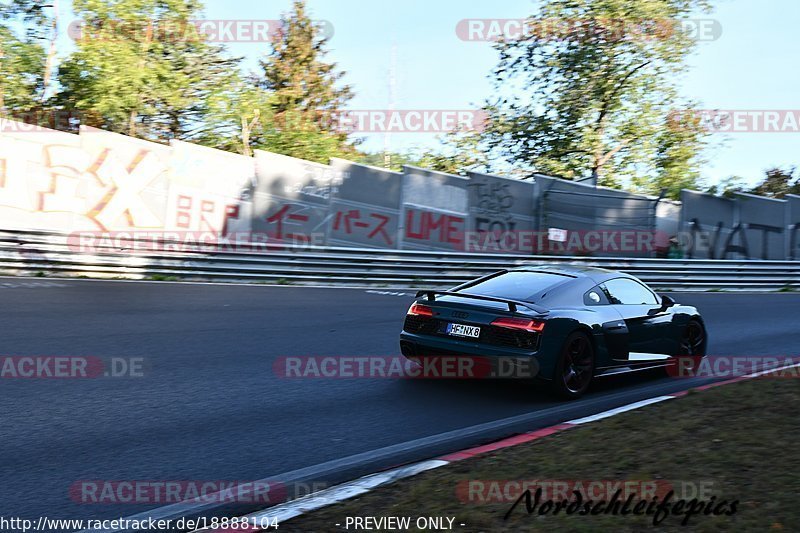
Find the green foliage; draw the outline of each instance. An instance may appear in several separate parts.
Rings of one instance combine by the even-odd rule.
[[[486,158],[485,152],[481,144],[480,133],[471,131],[454,131],[441,138],[439,149],[411,150],[403,152],[377,153],[364,153],[357,156],[355,161],[364,164],[385,168],[396,171],[401,171],[403,166],[409,165],[457,175],[466,175],[468,171],[487,171],[489,167]]]
[[[765,171],[765,176],[762,181],[753,187],[749,187],[743,178],[736,176],[729,177],[707,188],[706,192],[729,198],[733,197],[735,193],[746,193],[773,198],[781,199],[790,194],[800,195],[800,176],[795,176],[796,168],[783,169],[775,167]]]
[[[306,113],[321,127],[325,127],[326,113],[335,113],[351,99],[352,91],[348,85],[336,86],[345,73],[336,71],[336,64],[323,62],[327,40],[322,33],[322,29],[313,22],[308,15],[304,1],[294,0],[293,11],[282,17],[278,38],[266,59],[260,62],[264,74],[258,81],[263,88],[274,93],[277,98],[274,107],[276,115],[294,111]]]
[[[451,174],[466,175],[468,171],[485,171],[489,169],[487,161],[486,150],[482,145],[480,133],[473,131],[455,131],[448,134],[442,139],[443,149],[439,150],[426,150],[419,159],[417,166]]]
[[[415,151],[395,152],[362,153],[358,154],[354,159],[355,162],[376,167],[389,169],[395,171],[402,171],[402,167],[406,165],[416,166],[420,166],[420,161],[421,155]]]
[[[39,111],[44,89],[44,79],[46,55],[43,43],[49,18],[46,8],[50,7],[34,0],[0,0],[0,114]],[[25,35],[20,35],[12,29],[12,23],[20,23],[26,28]]]
[[[49,4],[38,0],[2,0],[0,3],[0,20],[18,19],[25,23],[28,36],[34,38],[42,38],[45,36],[41,32],[49,25],[52,15],[48,13],[48,9],[53,6]]]
[[[252,156],[253,142],[261,143],[259,136],[265,124],[271,123],[273,119],[273,96],[268,92],[238,78],[232,84],[214,93],[208,101],[208,107],[202,129],[198,134],[197,142],[206,146]],[[256,136],[255,142],[252,136]]]
[[[4,26],[0,26],[0,112],[21,112],[33,110],[38,106],[43,88],[43,75],[45,62],[45,50],[39,43],[17,37],[10,29]]]
[[[776,167],[767,170],[764,180],[749,191],[753,194],[775,198],[784,198],[787,194],[800,195],[800,176],[794,177],[796,168],[784,169]]]
[[[704,132],[698,128],[669,128],[670,112],[682,107],[675,88],[675,78],[685,67],[685,59],[695,44],[674,25],[670,30],[643,35],[635,31],[650,22],[676,21],[689,17],[693,9],[705,6],[705,2],[690,0],[550,0],[531,18],[535,21],[592,21],[591,30],[560,37],[533,35],[524,39],[499,43],[500,60],[494,74],[499,96],[487,106],[491,121],[485,136],[492,148],[513,164],[571,179],[595,178],[600,185],[617,187],[627,184],[653,192],[666,186],[673,198],[681,186],[690,186],[696,181],[700,150],[704,145]],[[612,21],[616,26],[605,27],[603,21]]]
[[[80,112],[90,125],[121,133],[153,140],[176,138],[191,139],[197,134],[198,124],[208,111],[210,98],[221,88],[232,82],[236,60],[223,58],[221,47],[209,45],[189,21],[200,16],[201,4],[194,0],[75,0],[73,8],[83,23],[83,31],[76,50],[59,68],[59,80],[63,88],[56,101],[62,107]]]
[[[255,147],[283,154],[326,163],[330,157],[351,157],[356,154],[354,144],[349,141],[347,132],[336,126],[335,118],[342,108],[352,97],[351,87],[339,83],[344,74],[336,70],[336,64],[324,61],[326,40],[321,29],[309,17],[303,1],[295,0],[292,12],[282,17],[282,27],[271,51],[261,63],[262,72],[256,80],[258,87],[271,95],[271,121],[264,120],[260,129],[253,132],[252,140]]]
[[[706,189],[706,192],[731,199],[736,192],[745,192],[747,189],[744,179],[738,176],[730,176],[730,177],[723,179],[718,183],[711,186]]]

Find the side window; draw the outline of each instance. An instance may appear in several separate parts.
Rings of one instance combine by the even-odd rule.
[[[638,282],[625,278],[617,278],[606,282],[601,287],[609,301],[613,304],[636,305],[658,305],[658,299],[652,292]]]
[[[590,306],[607,305],[610,303],[604,291],[601,286],[595,286],[584,294],[584,305]]]

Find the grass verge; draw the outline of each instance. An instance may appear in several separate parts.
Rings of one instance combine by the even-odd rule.
[[[352,524],[345,530],[347,517],[412,517],[410,531],[419,531],[413,523],[419,517],[454,517],[453,531],[480,532],[521,531],[644,531],[662,529],[679,531],[800,531],[800,473],[795,469],[796,447],[800,437],[797,415],[800,404],[800,380],[763,378],[736,383],[703,391],[582,426],[532,442],[456,463],[378,489],[370,493],[281,524],[280,531],[355,531]],[[602,481],[607,495],[615,490],[610,482],[634,481],[635,492],[655,482],[660,502],[669,487],[677,491],[673,504],[681,495],[715,503],[739,501],[732,516],[695,515],[682,527],[683,515],[669,515],[655,527],[652,515],[609,515],[549,514],[527,513],[524,502],[515,508],[508,519],[504,518],[520,491],[512,484],[493,484],[488,480],[538,480],[532,487],[544,487],[542,502],[567,482],[570,489]],[[375,527],[369,531],[395,531],[399,529]]]

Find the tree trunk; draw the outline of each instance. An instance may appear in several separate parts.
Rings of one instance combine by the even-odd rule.
[[[133,108],[130,112],[129,118],[128,135],[132,137],[136,137],[136,126],[137,112]]]
[[[44,104],[47,97],[47,93],[51,78],[56,52],[56,43],[58,36],[59,2],[59,0],[54,0],[53,5],[53,14],[51,30],[50,44],[46,60],[45,69],[43,75],[43,86],[41,98],[41,103]]]

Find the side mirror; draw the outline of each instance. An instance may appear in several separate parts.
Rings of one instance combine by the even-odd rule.
[[[648,315],[653,316],[657,315],[665,311],[672,306],[676,305],[676,302],[669,296],[665,295],[661,295],[661,307],[657,309],[652,309],[648,311]]]
[[[676,305],[676,303],[674,299],[667,295],[661,295],[661,301],[662,309],[666,310],[667,309]]]

